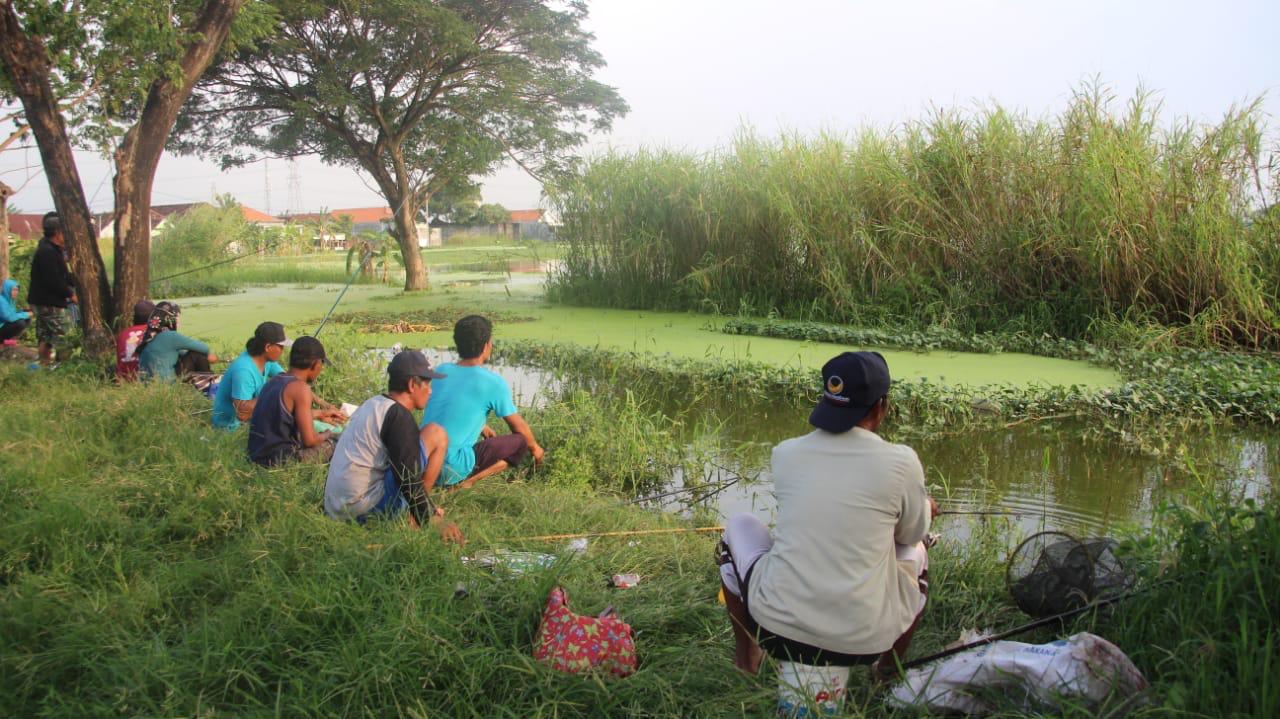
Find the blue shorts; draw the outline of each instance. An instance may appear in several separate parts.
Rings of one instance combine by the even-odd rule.
[[[370,515],[379,514],[394,516],[408,509],[408,502],[400,492],[400,483],[393,468],[388,468],[383,477],[384,487],[384,493],[382,499],[367,513],[357,518],[358,523],[363,524]],[[426,467],[427,455],[424,443],[420,440],[420,462],[422,467]]]

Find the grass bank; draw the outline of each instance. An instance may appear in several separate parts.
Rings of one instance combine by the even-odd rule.
[[[458,555],[492,547],[558,552],[561,546],[509,538],[548,533],[682,526],[683,521],[619,504],[630,485],[621,472],[637,456],[670,456],[662,421],[592,395],[577,395],[549,406],[538,419],[551,449],[546,469],[515,484],[494,483],[443,501],[471,539],[464,551],[390,521],[363,528],[329,521],[319,511],[324,469],[309,466],[263,471],[241,460],[244,436],[214,431],[197,412],[208,404],[183,386],[103,386],[90,368],[70,364],[53,373],[0,367],[0,391],[8,398],[0,418],[0,495],[8,515],[0,530],[0,705],[21,716],[185,715],[504,716],[771,716],[775,698],[774,676],[746,677],[729,667],[730,632],[716,594],[710,535],[674,534],[627,540],[593,540],[584,556],[564,557],[551,568],[513,577],[464,566]],[[1150,538],[1129,544],[1142,568],[1173,567],[1145,600],[1122,603],[1114,615],[1086,617],[1065,630],[1091,629],[1120,644],[1154,682],[1152,716],[1175,710],[1198,714],[1262,716],[1274,705],[1278,526],[1274,512],[1211,503],[1207,509],[1168,514]],[[965,627],[1006,627],[1021,621],[1003,593],[1001,553],[1012,545],[1004,524],[978,524],[967,547],[944,542],[932,555],[933,597],[914,649],[917,656],[938,649]],[[554,584],[566,585],[575,608],[593,614],[610,603],[635,627],[641,672],[623,681],[568,677],[541,667],[529,657],[541,606]],[[319,389],[330,398],[355,399],[379,385],[381,367],[358,362],[359,349],[334,346],[343,363]],[[854,673],[849,715],[881,715],[883,708],[861,673]],[[604,576],[621,570],[645,576],[638,588],[624,592],[605,589]],[[458,584],[468,587],[469,597],[454,599]],[[603,417],[625,420],[605,427]]]
[[[1060,116],[1036,119],[996,105],[971,112],[944,109],[892,129],[766,139],[744,130],[727,147],[707,153],[658,149],[605,153],[590,161],[552,197],[564,224],[558,235],[570,248],[562,271],[552,279],[553,298],[614,307],[692,309],[839,322],[863,326],[942,325],[965,331],[1016,330],[1095,340],[1109,331],[1174,332],[1182,344],[1278,347],[1276,287],[1280,278],[1280,258],[1275,242],[1280,214],[1258,211],[1275,203],[1280,184],[1263,149],[1268,130],[1258,104],[1229,109],[1217,125],[1162,118],[1157,100],[1143,93],[1121,104],[1101,86],[1078,89]]]

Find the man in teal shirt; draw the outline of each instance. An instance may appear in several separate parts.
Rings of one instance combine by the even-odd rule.
[[[254,334],[246,343],[246,350],[230,363],[222,378],[213,402],[212,424],[230,430],[236,429],[251,416],[258,396],[266,381],[285,370],[278,362],[286,347],[293,343],[287,339],[283,326],[274,322],[263,322],[255,330]]]
[[[436,370],[445,376],[434,381],[433,394],[424,412],[422,424],[437,423],[446,430],[449,446],[438,484],[446,487],[469,488],[479,481],[517,465],[531,452],[536,464],[542,464],[544,450],[537,442],[532,431],[517,411],[509,385],[501,376],[484,367],[492,352],[492,325],[485,317],[472,315],[458,321],[454,329],[454,338],[460,359],[457,363],[444,364]],[[512,433],[498,436],[485,422],[490,412],[504,419]]]

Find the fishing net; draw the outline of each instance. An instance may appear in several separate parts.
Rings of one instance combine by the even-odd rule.
[[[1047,531],[1031,535],[1015,549],[1008,562],[1006,576],[1008,589],[1018,607],[1032,617],[1043,618],[1070,611],[1094,601],[1127,589],[1132,583],[1130,575],[1116,553],[1117,542],[1109,538],[1077,539],[1063,532]]]

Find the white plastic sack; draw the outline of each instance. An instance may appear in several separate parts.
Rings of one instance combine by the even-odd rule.
[[[1148,684],[1141,673],[1121,650],[1101,637],[1088,633],[1081,633],[1043,646],[1009,641],[999,641],[963,652],[930,665],[910,670],[903,681],[894,686],[888,701],[892,705],[980,715],[1017,703],[1027,710],[1048,707],[1064,701],[1096,707],[1108,700],[1129,700],[1145,690]]]

